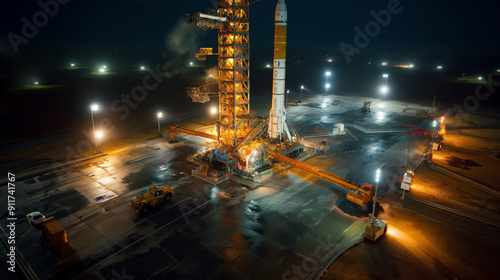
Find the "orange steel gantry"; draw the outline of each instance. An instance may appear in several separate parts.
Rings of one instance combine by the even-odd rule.
[[[287,164],[291,166],[296,167],[304,171],[319,177],[322,179],[335,184],[347,190],[347,199],[361,206],[366,206],[372,199],[374,195],[374,189],[373,185],[366,183],[362,186],[360,186],[356,183],[318,168],[277,153],[267,151],[267,155],[272,158]]]
[[[218,29],[218,40],[219,118],[217,123],[219,139],[219,143],[229,150],[233,150],[251,131],[249,114],[250,110],[250,80],[249,69],[250,65],[249,56],[250,52],[249,43],[249,6],[258,0],[217,0],[217,10],[205,10],[188,15],[188,23],[206,29]],[[205,98],[203,92],[198,92],[198,100],[209,100],[208,91]],[[213,54],[211,51],[205,54]]]

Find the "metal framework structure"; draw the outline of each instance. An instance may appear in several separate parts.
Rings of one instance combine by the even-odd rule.
[[[250,54],[249,41],[249,6],[258,0],[217,0],[217,11],[209,10],[205,10],[200,13],[191,13],[188,17],[188,22],[205,30],[209,28],[218,29],[218,56],[219,102],[219,113],[218,128],[219,142],[224,146],[230,150],[234,149],[251,131],[249,114],[250,110],[250,62],[249,58]]]

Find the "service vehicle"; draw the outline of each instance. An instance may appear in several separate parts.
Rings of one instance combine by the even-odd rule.
[[[136,213],[143,214],[149,211],[151,207],[158,205],[171,200],[174,195],[173,189],[167,186],[152,186],[147,188],[147,192],[137,196],[133,197],[129,205]]]
[[[26,218],[30,224],[35,225],[41,224],[44,218],[46,217],[44,215],[37,211],[35,212],[33,212],[26,215]]]
[[[55,248],[61,247],[68,242],[66,233],[64,229],[57,221],[54,217],[50,217],[42,220],[42,233],[44,238],[49,245]]]

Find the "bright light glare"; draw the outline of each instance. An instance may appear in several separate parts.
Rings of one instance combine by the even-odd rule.
[[[386,94],[388,91],[388,87],[384,86],[383,85],[380,89],[380,92],[384,94]]]
[[[99,107],[97,104],[93,104],[92,106],[91,104],[91,111],[98,111]]]
[[[157,114],[158,118],[161,118],[163,116],[162,112],[158,112]]]
[[[410,63],[409,68],[413,68],[414,66],[415,65],[411,64]]]
[[[104,73],[106,70],[104,68],[100,68],[99,71],[100,73]]]
[[[483,78],[484,77],[480,76],[479,75],[478,80],[482,80]]]
[[[377,121],[379,121],[379,122],[384,120],[385,118],[385,112],[378,112],[377,115]]]
[[[301,89],[304,89],[304,86],[302,84]]]
[[[102,131],[97,131],[96,134],[97,139],[98,138],[102,138],[103,136],[103,135]]]
[[[217,113],[217,108],[216,107],[212,107],[210,111],[211,114],[214,115]]]
[[[325,73],[327,75],[325,76],[330,76],[331,75],[331,71],[330,73],[329,71]]]
[[[379,178],[381,173],[380,167],[378,170],[377,168],[376,175],[376,182],[379,182]]]
[[[386,66],[388,64],[386,62],[382,62],[382,66]]]
[[[269,64],[266,65],[267,68],[271,68],[271,65]]]
[[[34,85],[39,85],[39,83],[40,82],[36,81],[35,80]]]
[[[329,64],[330,63],[333,62],[333,59],[328,59]]]
[[[193,62],[190,62],[190,66],[193,66]]]
[[[437,66],[437,69],[442,69],[444,67],[440,66]]]
[[[140,67],[141,70],[145,70],[145,67],[143,66]]]
[[[441,124],[443,124],[445,117],[443,117],[445,116],[441,117]]]
[[[387,74],[383,74],[383,78],[388,78],[390,76]]]
[[[291,91],[287,90],[287,94]]]
[[[108,67],[105,65],[101,67],[104,69],[106,69]]]
[[[71,67],[75,67],[75,64],[73,63],[70,64]]]
[[[434,128],[436,125],[436,120],[434,120],[432,125],[433,125]]]
[[[325,85],[326,89],[329,89],[330,88],[330,84],[328,83]]]

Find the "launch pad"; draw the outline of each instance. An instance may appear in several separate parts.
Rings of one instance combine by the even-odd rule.
[[[187,88],[187,95],[195,102],[206,103],[212,98],[218,98],[219,103],[218,118],[213,129],[208,132],[199,132],[171,125],[171,141],[179,132],[206,138],[210,140],[201,145],[203,149],[187,159],[199,167],[191,172],[193,176],[215,185],[230,179],[249,187],[253,188],[291,167],[295,167],[333,183],[347,190],[347,199],[364,207],[373,199],[374,187],[366,183],[362,187],[355,183],[302,162],[316,155],[318,150],[304,147],[303,139],[286,119],[285,100],[287,19],[287,10],[285,0],[278,0],[275,13],[275,25],[272,100],[269,117],[250,116],[249,6],[259,0],[217,0],[217,10],[206,9],[201,12],[189,13],[187,23],[205,29],[218,29],[218,52],[216,53],[210,48],[201,48],[196,56],[199,60],[205,60],[207,55],[218,55],[218,77],[211,77],[203,86]]]
[[[219,117],[212,132],[215,137],[204,135],[212,141],[204,143],[204,149],[188,159],[200,167],[192,173],[197,177],[214,184],[230,179],[251,187],[260,184],[278,173],[285,168],[276,165],[268,155],[271,151],[295,158],[310,154],[306,152],[301,139],[293,127],[286,122],[286,114],[284,106],[286,59],[286,35],[287,13],[285,1],[278,1],[275,22],[275,36],[273,102],[269,118],[250,115],[249,30],[249,5],[259,1],[240,0],[242,1],[221,0],[217,2],[217,10],[206,10],[188,15],[188,23],[205,29],[218,29],[218,53],[214,53],[211,48],[201,48],[196,57],[203,60],[209,55],[218,55],[218,77],[209,79],[203,86],[187,88],[187,94],[195,102],[206,103],[212,98],[219,98]],[[201,134],[174,126],[171,130],[171,137],[181,132],[201,136]]]

